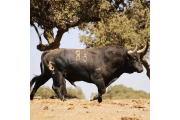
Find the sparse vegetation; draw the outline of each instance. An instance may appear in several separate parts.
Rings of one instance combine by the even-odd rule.
[[[54,91],[50,88],[47,86],[43,86],[39,88],[35,95],[36,96],[40,96],[43,98],[41,99],[46,99],[51,97],[51,96],[55,95]],[[67,93],[70,95],[76,96],[78,98],[84,99],[85,97],[85,96],[81,88],[79,87],[75,88],[69,87],[67,89]]]
[[[114,85],[116,86],[111,86],[108,88],[106,93],[102,96],[104,100],[105,99],[139,99],[141,98],[146,99],[150,99],[150,93],[147,93],[141,90],[133,90],[132,88],[128,88],[122,85]],[[95,95],[95,93],[90,94],[93,95]]]
[[[50,96],[54,95],[54,91],[50,88],[47,86],[43,86],[39,88],[35,95],[36,96],[40,96],[43,98],[41,99],[46,99],[52,97]]]
[[[67,91],[68,94],[76,96],[78,98],[85,99],[85,96],[81,88],[79,87],[74,88],[70,87],[69,88],[68,86]]]

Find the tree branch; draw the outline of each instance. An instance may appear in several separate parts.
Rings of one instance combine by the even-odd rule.
[[[61,39],[64,33],[68,31],[68,29],[66,29],[60,28],[59,30],[58,28],[57,34],[53,42],[50,43],[49,41],[49,44],[44,45],[42,44],[37,45],[37,49],[41,51],[49,50],[59,48]],[[46,37],[46,38],[48,41],[50,37]],[[46,35],[48,35],[47,33]]]
[[[147,39],[146,44],[146,48],[144,52],[142,53],[141,54],[140,58],[142,59],[147,52],[149,48],[150,45],[149,44]]]
[[[60,41],[64,33],[68,31],[68,28],[65,29],[61,28],[59,30],[58,28],[57,34],[55,38],[55,41],[53,42],[60,43]],[[60,45],[60,44],[59,43],[59,45]]]
[[[49,42],[47,43],[50,44],[54,42],[54,37],[53,28],[49,29],[44,29],[44,35],[45,39]]]
[[[148,50],[150,45],[149,44],[147,39],[146,46],[147,46],[144,52],[142,54],[141,52],[140,58],[144,67],[146,68],[147,72],[146,74],[149,78],[150,80],[150,70],[148,62],[143,58],[145,54],[146,54]]]
[[[142,59],[142,63],[146,69],[147,71],[146,75],[149,77],[150,80],[150,69],[148,63],[145,59]]]
[[[31,24],[33,25],[38,35],[39,39],[39,44],[42,45],[42,41],[41,36],[39,33],[38,29],[35,25],[33,21]]]
[[[69,23],[63,24],[66,25],[62,28],[67,29],[68,29],[72,27],[75,27],[79,25],[84,22],[88,23],[89,22],[96,22],[101,21],[101,18],[97,17],[92,17],[88,19],[80,19],[76,21]],[[66,26],[66,27],[65,28],[65,26]]]
[[[59,48],[60,44],[60,43],[53,42],[53,43],[49,45],[49,44],[44,45],[42,44],[37,45],[37,49],[41,51],[44,51],[54,49]]]

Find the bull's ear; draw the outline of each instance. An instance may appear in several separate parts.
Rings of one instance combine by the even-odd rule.
[[[126,59],[129,60],[129,57],[127,55]]]

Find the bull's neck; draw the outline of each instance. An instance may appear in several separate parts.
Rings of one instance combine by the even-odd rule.
[[[126,60],[123,53],[122,56],[121,54],[118,58],[117,56],[112,59],[112,64],[111,65],[114,73],[116,77],[118,77],[124,73],[125,73],[126,69],[126,65],[127,67],[126,63],[127,65]]]

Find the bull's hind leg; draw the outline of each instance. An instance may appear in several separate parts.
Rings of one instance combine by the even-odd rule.
[[[64,81],[63,80],[63,76],[61,72],[56,72],[58,73],[52,74],[53,81],[53,85],[52,88],[59,98],[63,101],[64,101],[64,97],[61,92],[60,90],[60,86],[62,86]]]
[[[34,77],[32,81],[34,80],[35,82],[35,84],[30,96],[30,100],[33,100],[34,96],[36,92],[39,88],[40,86],[47,82],[50,78],[50,76],[46,74],[42,75]],[[31,84],[32,84],[32,83],[31,82]]]

